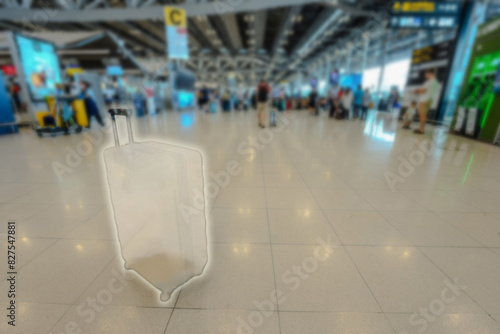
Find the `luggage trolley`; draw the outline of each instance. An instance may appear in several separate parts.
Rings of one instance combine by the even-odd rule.
[[[55,99],[53,107],[54,110],[48,115],[43,118],[43,126],[39,126],[35,129],[39,137],[46,135],[54,137],[57,135],[68,135],[74,133],[78,133],[82,132],[82,127],[76,123],[71,109],[70,104],[75,98],[72,96],[60,96]],[[75,125],[69,125],[72,121]]]
[[[271,108],[270,115],[269,126],[272,127],[276,127],[277,125],[277,112],[275,107],[274,106]]]

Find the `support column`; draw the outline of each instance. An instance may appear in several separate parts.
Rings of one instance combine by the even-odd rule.
[[[347,51],[346,66],[346,73],[351,73],[352,56],[352,49],[350,49]]]
[[[325,87],[325,92],[327,93],[330,89],[330,76],[331,70],[332,72],[331,65],[330,56],[326,56],[325,59],[325,71],[326,73],[325,78],[326,82]]]
[[[419,30],[418,32],[417,41],[417,45],[416,49],[422,48],[426,37],[426,31],[422,30]]]
[[[366,69],[367,64],[367,60],[369,44],[369,40],[367,38],[364,42],[363,54],[362,55],[361,73],[363,73]]]
[[[448,84],[444,93],[440,111],[439,120],[442,120],[443,124],[451,125],[462,87],[465,80],[465,76],[474,44],[476,35],[479,25],[484,23],[488,2],[484,3],[473,1],[475,2],[466,2],[464,5],[463,14],[459,30],[457,34],[457,41],[453,61],[448,79]]]
[[[386,33],[384,37],[380,46],[381,56],[381,68],[379,80],[377,88],[377,94],[378,96],[381,92],[385,71],[385,67],[387,58],[387,48],[386,48],[390,33]]]
[[[175,87],[174,89],[175,81],[175,70],[176,72],[175,60],[171,59],[169,59],[169,87],[171,102],[172,110],[175,111],[177,110],[177,105],[175,101]]]

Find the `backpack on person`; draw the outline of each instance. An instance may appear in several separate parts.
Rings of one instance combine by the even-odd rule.
[[[258,89],[258,101],[261,102],[267,102],[269,93],[267,85],[260,85]]]

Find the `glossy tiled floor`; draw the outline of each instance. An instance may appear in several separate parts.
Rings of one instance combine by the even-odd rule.
[[[66,163],[67,151],[80,148],[84,135],[40,139],[27,130],[16,136],[0,136],[0,213],[3,234],[7,219],[18,221],[20,263],[18,289],[18,326],[14,329],[6,326],[4,314],[0,327],[2,333],[78,333],[133,333],[169,334],[180,333],[264,333],[268,334],[339,333],[401,334],[406,333],[500,333],[500,148],[448,135],[440,128],[429,127],[427,135],[418,137],[384,114],[371,114],[367,122],[329,120],[325,115],[315,118],[304,112],[292,112],[274,133],[262,132],[255,125],[255,112],[227,114],[174,113],[137,120],[134,124],[137,140],[155,139],[199,148],[204,152],[207,175],[220,173],[232,159],[238,162],[242,170],[209,201],[210,264],[203,277],[184,286],[166,305],[159,302],[159,294],[133,273],[123,274],[105,179],[102,150],[112,144],[109,133],[100,143],[100,131],[93,131],[92,152],[80,161],[70,160],[72,172],[63,175],[60,183],[51,166],[55,162]],[[3,311],[7,285],[2,268],[1,297]],[[385,178],[390,175],[394,192]]]

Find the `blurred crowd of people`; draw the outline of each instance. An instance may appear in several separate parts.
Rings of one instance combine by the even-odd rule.
[[[273,89],[265,80],[261,80],[255,89],[238,92],[227,89],[221,92],[204,86],[198,91],[197,99],[200,110],[207,112],[217,112],[220,107],[223,112],[229,112],[233,110],[240,110],[247,111],[251,108],[257,110],[259,127],[263,128],[268,124],[273,127],[276,112],[282,112],[288,110],[308,110],[311,116],[318,116],[322,112],[328,112],[329,117],[338,120],[366,120],[369,109],[393,113],[404,122],[403,129],[409,129],[417,114],[421,126],[413,132],[420,134],[424,134],[428,110],[435,100],[438,92],[439,84],[436,79],[434,69],[428,69],[425,74],[426,81],[423,86],[413,92],[417,100],[411,101],[406,108],[402,108],[402,98],[396,86],[392,87],[390,91],[383,97],[379,94],[372,94],[369,88],[364,88],[360,84],[354,89],[347,87],[341,87],[338,83],[334,84],[323,95],[319,94],[316,88],[312,88],[308,95],[304,97],[300,92],[288,95],[283,87],[278,86]]]
[[[231,91],[227,89],[221,92],[217,90],[202,86],[197,93],[197,99],[199,110],[206,112],[215,112],[220,109],[224,112],[228,112],[232,110],[242,111],[246,111],[251,108],[258,111],[258,123],[260,127],[264,127],[266,116],[270,108],[275,111],[282,112],[288,110],[309,110],[311,115],[319,115],[321,111],[328,112],[330,118],[341,119],[355,119],[366,120],[368,109],[373,108],[373,103],[371,93],[369,89],[363,89],[360,84],[354,91],[348,87],[341,87],[337,84],[332,87],[325,96],[321,96],[314,87],[306,98],[299,93],[293,95],[287,94],[284,88],[280,87],[273,89],[265,80],[261,80],[255,89],[242,92]]]
[[[369,89],[363,89],[360,84],[354,91],[348,87],[340,87],[337,83],[329,91],[327,97],[320,97],[315,89],[312,90],[309,96],[308,107],[311,115],[319,115],[319,110],[321,109],[329,111],[329,117],[337,119],[366,119],[368,110],[373,107],[373,103],[370,91]]]

